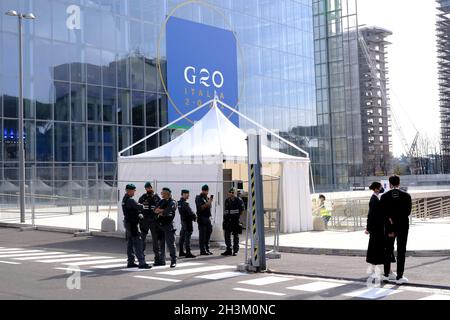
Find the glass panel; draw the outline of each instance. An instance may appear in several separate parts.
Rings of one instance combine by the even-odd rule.
[[[142,92],[133,92],[132,99],[132,121],[133,125],[142,126],[144,125],[144,93]]]
[[[69,99],[70,95],[69,94],[70,88],[68,83],[56,82],[55,83],[55,111],[54,109],[55,116],[55,120],[65,121],[69,121],[69,116],[70,112],[69,107]]]
[[[116,128],[111,126],[104,126],[103,131],[103,153],[104,161],[107,162],[111,162],[116,161],[117,151],[115,145],[116,147]]]
[[[65,162],[70,160],[70,129],[69,124],[61,123],[55,123],[55,161],[61,162]]]
[[[85,100],[86,93],[86,89],[83,85],[73,84],[71,86],[71,117],[72,121],[79,122],[84,122],[86,118],[85,113],[86,113],[85,108],[86,103]]]
[[[130,122],[130,105],[131,101],[130,96],[130,92],[127,90],[120,90],[119,88],[118,93],[118,123],[121,124],[129,124]]]
[[[102,153],[101,142],[102,144],[101,133],[101,126],[88,126],[88,161],[91,162],[100,162],[102,159],[101,155]]]
[[[18,160],[18,120],[4,120],[4,135],[3,139],[4,143],[4,161],[13,160]]]
[[[146,93],[145,99],[146,107],[146,126],[149,127],[157,127],[158,125],[157,112],[157,95],[153,93]]]
[[[115,123],[116,121],[117,103],[116,89],[108,88],[104,88],[103,91],[103,121],[106,122],[111,123]]]
[[[77,124],[73,124],[72,127],[72,161],[77,162],[82,162],[86,161],[86,127],[83,125]]]
[[[53,122],[36,122],[36,157],[37,161],[53,161]]]
[[[97,122],[97,123],[102,121],[101,98],[101,87],[93,86],[88,86],[87,93],[87,105],[88,121],[91,122]]]

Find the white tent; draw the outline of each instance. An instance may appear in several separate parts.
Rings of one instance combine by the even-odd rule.
[[[215,205],[212,211],[214,228],[213,238],[222,239],[222,217],[224,196],[223,183],[224,179],[223,174],[225,168],[234,168],[233,176],[246,180],[247,144],[247,134],[235,126],[219,109],[216,102],[204,117],[182,135],[168,143],[154,150],[138,155],[126,157],[119,157],[118,174],[118,184],[120,200],[123,196],[126,183],[135,183],[138,188],[138,193],[144,192],[143,182],[149,179],[154,182],[154,188],[159,190],[163,187],[170,187],[177,201],[182,189],[191,189],[191,206],[195,212],[195,195],[199,193],[201,185],[208,184],[210,188],[210,193],[215,195]],[[294,157],[274,150],[262,145],[262,160],[266,171],[272,167],[272,172],[281,177],[281,231],[286,233],[312,230],[312,221],[309,182],[309,170],[310,162],[308,158]],[[177,214],[176,224],[179,231],[179,218]],[[122,214],[120,209],[118,221],[122,221]],[[124,229],[119,222],[119,229]]]

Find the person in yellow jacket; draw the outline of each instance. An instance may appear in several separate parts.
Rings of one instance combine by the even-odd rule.
[[[325,205],[326,198],[325,196],[321,194],[319,197],[320,204],[319,205],[319,212],[324,222],[325,228],[326,231],[328,228],[328,223],[331,218],[332,215],[330,210],[327,209]]]

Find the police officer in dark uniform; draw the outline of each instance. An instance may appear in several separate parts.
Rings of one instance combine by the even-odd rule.
[[[162,241],[162,236],[158,229],[156,221],[157,217],[154,210],[159,203],[161,199],[158,195],[154,193],[152,186],[150,182],[146,182],[145,187],[146,191],[147,192],[140,197],[138,202],[143,205],[144,208],[143,213],[144,219],[140,221],[140,227],[143,243],[143,250],[145,255],[146,245],[146,238],[150,230],[152,240],[152,245],[155,258],[154,259],[155,263],[160,261],[160,241]]]
[[[409,232],[409,218],[412,208],[412,203],[411,196],[406,192],[400,189],[400,178],[397,176],[391,176],[389,179],[391,190],[384,194],[381,198],[380,204],[381,210],[385,217],[385,222],[386,244],[385,255],[384,274],[383,281],[390,281],[391,269],[391,261],[394,250],[394,243],[397,239],[397,274],[395,280],[396,284],[400,285],[408,282],[408,279],[403,276],[405,267],[405,260],[408,234]]]
[[[141,236],[139,230],[139,220],[144,218],[142,213],[143,207],[132,198],[135,194],[136,188],[134,184],[128,184],[126,187],[126,193],[123,198],[122,203],[122,208],[124,216],[124,226],[126,231],[127,243],[128,268],[133,268],[137,267],[141,269],[150,269],[151,267],[145,262],[145,258],[143,253]],[[135,265],[135,257],[138,259],[139,265]]]
[[[180,250],[179,255],[181,257],[185,256],[187,258],[195,258],[196,256],[191,253],[191,248],[190,244],[193,231],[193,221],[196,221],[196,216],[192,209],[187,201],[189,198],[189,190],[182,190],[180,199],[178,202],[178,209],[180,214],[181,222],[181,226],[179,245]],[[184,251],[184,246],[186,247],[186,251]]]
[[[170,253],[171,261],[170,268],[175,268],[177,258],[176,254],[175,235],[176,229],[174,228],[173,221],[175,217],[177,207],[177,203],[172,197],[172,191],[168,188],[163,188],[161,193],[162,199],[154,210],[157,215],[157,219],[156,221],[159,229],[163,236],[163,241],[160,242],[160,260],[153,265],[165,265],[165,245],[167,244]]]
[[[199,237],[200,255],[210,255],[214,254],[209,250],[209,245],[210,239],[212,232],[211,215],[211,211],[213,196],[208,197],[209,189],[209,185],[204,185],[202,188],[202,192],[198,195],[197,195],[195,200],[197,212],[197,220],[199,232]]]
[[[240,217],[245,211],[245,205],[242,199],[236,196],[236,191],[233,187],[229,191],[229,196],[225,201],[224,208],[223,227],[226,246],[226,251],[222,253],[222,256],[236,256],[239,250],[239,236],[242,232],[242,226],[240,222]],[[233,235],[233,248],[231,241],[231,235]]]

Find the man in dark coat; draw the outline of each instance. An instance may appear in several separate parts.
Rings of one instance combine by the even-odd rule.
[[[170,254],[171,260],[170,268],[175,268],[176,266],[177,258],[176,254],[175,235],[176,229],[174,228],[173,221],[175,217],[177,207],[177,203],[172,197],[172,191],[168,188],[163,188],[161,195],[162,199],[154,210],[157,215],[157,222],[159,230],[163,234],[164,240],[160,242],[160,253],[161,251],[160,259],[161,260],[154,264],[160,266],[165,265],[165,245],[167,245]]]
[[[180,214],[181,222],[181,226],[179,245],[180,250],[179,257],[194,258],[197,257],[191,253],[191,238],[193,231],[193,221],[196,221],[196,216],[192,209],[187,201],[189,198],[189,190],[182,190],[181,197],[178,203],[178,209]],[[184,247],[186,247],[186,251],[184,251]]]
[[[133,198],[135,194],[136,188],[133,184],[128,184],[126,187],[126,193],[123,198],[122,203],[122,209],[124,217],[124,226],[126,231],[127,243],[128,268],[138,267],[141,269],[148,269],[152,268],[145,262],[142,246],[142,241],[138,226],[139,224],[139,220],[143,218],[142,212],[143,206],[136,202]],[[139,265],[135,265],[135,255],[138,260]]]
[[[229,196],[225,201],[223,221],[223,227],[226,247],[226,251],[221,254],[224,256],[236,256],[239,250],[239,236],[242,232],[242,227],[240,221],[240,216],[244,214],[245,208],[244,202],[240,198],[235,195],[236,191],[233,187],[229,191]],[[233,248],[231,241],[231,235],[233,235]]]
[[[154,255],[154,259],[155,263],[160,261],[160,241],[162,241],[162,234],[158,230],[156,219],[157,217],[154,211],[161,199],[158,195],[154,193],[151,183],[147,182],[145,185],[146,193],[141,196],[138,201],[144,208],[143,212],[144,218],[140,222],[140,228],[142,236],[144,254],[146,249],[146,238],[150,230],[152,240],[152,244]]]
[[[390,176],[389,181],[391,190],[383,195],[381,198],[381,209],[385,217],[385,226],[387,235],[385,256],[384,273],[383,281],[388,281],[391,270],[391,257],[394,251],[394,245],[396,239],[397,241],[397,270],[396,283],[400,285],[408,282],[407,278],[403,276],[404,274],[406,251],[409,228],[409,218],[412,208],[412,200],[410,195],[406,192],[400,189],[400,178],[397,176]]]
[[[203,185],[201,194],[197,195],[195,200],[197,212],[197,220],[199,232],[199,237],[200,255],[210,255],[214,254],[209,250],[209,245],[210,239],[212,232],[211,213],[211,209],[213,200],[213,196],[208,197],[209,189],[208,185]]]

